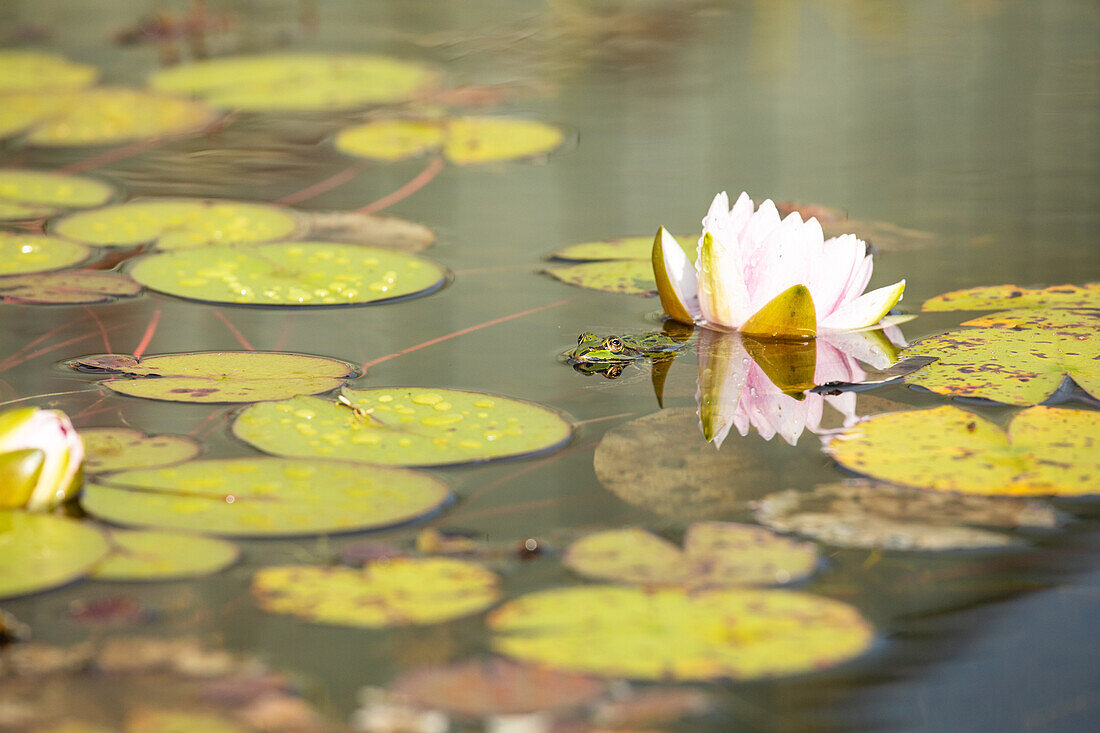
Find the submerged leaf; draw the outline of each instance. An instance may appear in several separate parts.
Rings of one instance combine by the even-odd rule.
[[[89,257],[91,251],[85,245],[47,236],[0,231],[0,276],[34,273],[63,269],[80,263]],[[0,288],[4,282],[0,279]]]
[[[937,408],[877,415],[843,431],[827,445],[828,452],[845,468],[880,479],[910,486],[972,494],[1033,496],[1040,495],[1073,496],[1100,494],[1100,412],[1040,407],[1033,407],[1015,414],[1007,432],[976,415],[951,405]]]
[[[953,291],[936,296],[924,302],[922,311],[967,311],[1036,308],[1100,308],[1100,283],[1087,283],[1083,285],[1068,284],[1043,288],[1029,288],[1012,285],[981,286],[975,288]]]
[[[178,463],[195,457],[199,451],[199,444],[187,436],[173,435],[146,435],[138,431],[127,428],[92,428],[78,431],[85,445],[84,470],[89,473],[153,467]]]
[[[139,530],[112,530],[109,536],[112,547],[109,555],[96,566],[91,576],[98,580],[121,581],[158,581],[200,577],[218,572],[237,561],[240,552],[236,546],[223,540],[181,533]]]
[[[126,274],[96,270],[67,270],[55,272],[49,272],[7,277],[0,279],[0,298],[26,304],[89,304],[110,302],[120,298],[133,297],[141,292],[141,286]]]
[[[50,514],[33,514],[21,511],[0,510],[0,598],[36,592],[68,583],[86,575],[109,550],[108,542],[101,532],[88,524]]]
[[[435,242],[436,234],[426,226],[394,217],[372,215],[349,211],[311,211],[298,214],[308,228],[302,239],[316,239],[332,242],[347,242],[412,254],[422,251]]]
[[[493,648],[509,656],[555,668],[608,676],[650,680],[759,679],[815,671],[847,661],[865,651],[874,640],[873,628],[853,607],[832,599],[784,590],[737,589],[690,592],[678,588],[648,589],[596,585],[553,589],[524,595],[491,613],[487,622],[493,633]]]
[[[115,195],[114,189],[104,182],[90,178],[44,171],[13,168],[0,168],[0,220],[11,220],[33,218],[51,215],[63,208],[85,208],[102,205]]]

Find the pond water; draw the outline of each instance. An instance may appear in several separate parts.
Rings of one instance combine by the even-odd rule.
[[[125,198],[172,195],[275,201],[289,197],[305,210],[351,211],[379,201],[378,211],[431,227],[438,239],[424,254],[454,274],[439,292],[394,303],[333,309],[272,309],[206,305],[152,293],[90,307],[0,304],[0,358],[19,356],[0,378],[0,400],[64,409],[79,428],[127,426],[149,433],[196,434],[207,458],[257,455],[227,429],[240,407],[147,401],[95,389],[99,376],[75,373],[64,361],[109,350],[129,354],[152,332],[145,354],[253,348],[321,355],[368,367],[352,388],[411,386],[485,391],[560,409],[577,427],[570,444],[545,456],[431,471],[449,482],[457,500],[423,522],[371,534],[241,541],[242,562],[200,581],[143,584],[88,581],[2,603],[31,628],[37,641],[67,645],[105,632],[71,622],[71,603],[125,595],[155,610],[148,622],[118,633],[200,636],[296,676],[306,697],[335,721],[348,720],[363,686],[386,687],[401,671],[486,655],[488,644],[482,614],[431,626],[372,631],[314,625],[257,610],[247,587],[260,566],[334,561],[343,546],[369,537],[402,545],[431,525],[509,549],[532,537],[555,551],[577,536],[606,527],[643,526],[677,537],[695,519],[753,521],[746,502],[782,488],[805,490],[851,476],[820,451],[820,439],[808,431],[795,444],[732,432],[717,451],[731,456],[713,505],[654,500],[642,490],[604,488],[592,464],[603,436],[660,410],[645,361],[612,380],[576,372],[560,359],[584,330],[607,334],[658,330],[662,321],[658,299],[572,287],[541,273],[548,253],[567,244],[669,230],[692,233],[716,191],[830,206],[865,226],[876,253],[872,288],[907,279],[901,312],[918,314],[923,300],[953,289],[995,284],[1050,285],[1100,279],[1096,232],[1100,222],[1100,37],[1095,3],[1014,1],[649,2],[233,2],[205,3],[215,25],[206,31],[205,51],[218,55],[276,50],[383,53],[439,66],[449,87],[467,87],[464,113],[509,115],[548,122],[567,131],[565,145],[543,160],[431,169],[430,158],[359,165],[329,144],[337,129],[364,119],[362,112],[236,114],[221,127],[113,155],[114,148],[33,148],[11,139],[0,150],[4,165],[78,170],[118,185]],[[1073,521],[1009,551],[914,553],[822,547],[821,568],[798,588],[851,603],[875,626],[876,642],[867,654],[834,669],[770,681],[695,684],[716,701],[707,715],[653,726],[663,730],[1087,730],[1100,723],[1100,669],[1095,658],[1100,536],[1094,503],[1058,502]],[[120,45],[111,39],[160,7],[182,14],[190,5],[36,1],[0,7],[0,42],[57,53],[99,67],[106,83],[140,85],[170,51],[189,61],[197,49],[185,39]],[[501,562],[505,598],[579,581],[551,550],[534,560]],[[892,383],[857,397],[858,414],[947,404],[940,396]],[[695,412],[695,343],[671,365],[663,390],[664,409]],[[959,325],[959,313],[925,313],[903,327],[909,341]],[[1004,427],[1016,409],[989,403],[966,407]],[[308,186],[345,171],[347,180],[307,198]],[[684,455],[702,455],[702,437],[679,435]],[[631,466],[642,477],[668,467]]]

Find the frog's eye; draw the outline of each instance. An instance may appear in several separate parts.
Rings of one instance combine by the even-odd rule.
[[[623,342],[618,337],[609,337],[605,342],[605,346],[611,353],[621,353],[624,347]]]

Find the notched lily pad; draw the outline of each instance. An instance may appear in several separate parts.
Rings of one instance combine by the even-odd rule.
[[[310,211],[298,213],[306,226],[306,232],[303,238],[366,245],[379,248],[412,254],[422,251],[435,242],[436,234],[426,226],[394,217],[371,215],[348,211]]]
[[[219,572],[238,560],[240,550],[233,544],[223,540],[191,534],[159,531],[135,530],[112,530],[109,535],[112,552],[96,566],[91,576],[97,580],[118,581],[159,581],[201,577]]]
[[[1053,529],[1061,523],[1058,513],[1048,505],[1034,500],[928,491],[923,489],[857,480],[818,486],[810,491],[785,490],[768,496],[754,504],[754,516],[761,523],[778,531],[802,535],[834,546],[869,549],[934,551],[1004,547],[1017,542],[1012,536],[998,530],[1031,529]]]
[[[357,569],[334,566],[293,565],[261,568],[253,578],[252,591],[261,609],[273,613],[290,614],[301,620],[314,623],[371,628],[435,624],[480,612],[494,604],[500,597],[499,576],[476,563],[448,558],[396,558]]]
[[[414,255],[358,245],[321,242],[281,242],[260,245],[229,247],[213,246],[156,254],[142,258],[131,270],[133,278],[150,289],[178,297],[207,302],[276,306],[334,306],[372,303],[427,294],[441,288],[446,281],[446,271],[439,265]]]
[[[0,49],[0,69],[4,70],[0,77],[0,93],[4,93],[50,89],[77,89],[93,85],[100,74],[96,67],[71,61],[62,56],[35,51],[18,49]]]
[[[1041,288],[1028,288],[1010,284],[1006,285],[984,286],[948,292],[934,297],[924,302],[922,311],[968,311],[1037,308],[1100,308],[1100,283],[1087,283],[1083,285],[1068,284]]]
[[[0,278],[0,299],[26,304],[40,305],[57,304],[87,304],[111,302],[117,299],[136,296],[141,292],[141,286],[128,275],[121,273],[93,270],[66,270],[55,272],[38,273]]]
[[[0,598],[27,594],[63,585],[86,575],[109,551],[109,545],[103,533],[88,524],[50,514],[34,514],[21,511],[0,510]]]
[[[1082,496],[1100,493],[1100,412],[1081,410],[1035,407],[1016,413],[1006,432],[974,414],[950,405],[931,409],[877,415],[843,431],[828,443],[827,450],[844,468],[879,479],[909,486],[970,494],[1036,496]]]
[[[845,662],[864,652],[874,640],[873,627],[851,606],[828,598],[785,590],[745,588],[691,592],[678,588],[642,589],[628,587],[591,585],[547,590],[520,597],[491,613],[488,619],[494,649],[509,656],[554,668],[607,676],[650,680],[761,679],[816,671]]]
[[[18,220],[42,217],[52,215],[65,208],[85,208],[103,205],[115,195],[115,190],[106,183],[92,178],[62,174],[46,171],[11,168],[0,168],[0,220]]]
[[[698,522],[687,529],[682,550],[674,544],[644,529],[634,528],[597,532],[574,542],[565,553],[564,564],[584,577],[653,586],[678,586],[697,589],[712,587],[744,585],[768,585],[801,580],[813,572],[817,563],[816,547],[812,544],[781,537],[762,527],[724,522]]]
[[[86,473],[98,473],[138,468],[146,468],[174,464],[196,457],[200,449],[197,442],[186,436],[174,435],[149,435],[127,428],[93,428],[78,431],[85,445],[84,469]]]
[[[181,402],[233,403],[283,399],[296,395],[322,393],[358,376],[357,370],[347,363],[326,357],[276,352],[243,352],[207,352],[155,355],[136,360],[126,355],[104,355],[83,357],[69,363],[76,370],[94,373],[123,375],[103,381],[103,385],[116,392],[142,398]]]
[[[1093,396],[1100,399],[1100,340],[1096,337],[1100,324],[1100,313],[1088,310],[1060,310],[1038,307],[993,314],[966,321],[961,325],[973,327],[926,338],[904,351],[906,357],[936,357],[935,362],[906,377],[905,381],[940,394],[962,397],[977,397],[1017,405],[1035,405],[1055,395],[1067,377]]]
[[[194,460],[170,467],[112,473],[85,487],[80,504],[91,514],[115,523],[232,536],[289,536],[375,529],[404,523],[436,511],[451,498],[446,484],[426,474],[394,468],[371,467],[341,462],[264,458]]]
[[[447,389],[423,388],[379,388],[363,390],[343,389],[340,401],[301,397],[281,402],[266,402],[244,409],[232,427],[236,436],[267,453],[286,456],[332,458],[387,465],[426,466],[456,465],[529,455],[559,448],[571,438],[572,425],[553,409],[525,401],[488,394]]]
[[[126,247],[153,243],[161,250],[216,245],[231,245],[262,242],[288,237],[298,229],[300,223],[292,211],[276,206],[228,200],[206,199],[143,199],[69,215],[53,224],[50,231],[73,240],[104,247]]]
[[[12,232],[0,231],[0,276],[20,275],[58,270],[81,263],[89,257],[91,251],[85,245],[57,238],[33,234],[21,234]]]

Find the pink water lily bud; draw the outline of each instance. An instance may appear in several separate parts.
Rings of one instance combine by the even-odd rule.
[[[803,337],[824,333],[866,328],[878,323],[903,296],[905,280],[864,294],[872,273],[872,259],[864,242],[851,233],[825,240],[820,223],[812,217],[804,222],[797,211],[782,219],[771,200],[764,201],[757,210],[748,195],[743,192],[731,208],[726,192],[716,195],[704,220],[693,267],[689,255],[671,235],[661,227],[654,244],[653,264],[662,304],[668,316],[721,330],[737,330],[762,336]]]
[[[21,408],[0,414],[0,508],[25,508],[32,511],[47,511],[74,497],[82,484],[83,442],[66,415],[61,411],[32,408]]]

